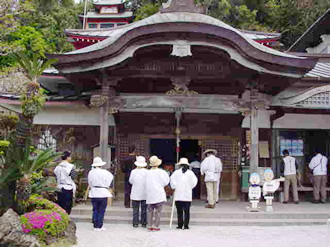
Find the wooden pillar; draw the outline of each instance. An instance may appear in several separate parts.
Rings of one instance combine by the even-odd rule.
[[[103,160],[109,164],[110,164],[110,154],[108,149],[109,131],[109,116],[110,106],[111,108],[109,101],[110,98],[115,95],[115,89],[112,87],[108,85],[103,85],[102,87],[101,96],[102,100],[104,103],[100,105],[99,111],[100,125],[100,138],[99,142],[100,148],[100,155],[102,159]]]
[[[100,155],[102,159],[103,160],[109,164],[110,160],[108,160],[108,148],[109,128],[109,118],[108,114],[109,110],[109,101],[107,100],[104,104],[100,106],[99,114],[100,118],[100,138],[99,142],[100,146]]]
[[[258,110],[254,105],[252,102],[251,107],[251,122],[250,126],[251,136],[251,141],[250,160],[250,173],[257,172],[258,165],[259,159],[259,137],[258,118]]]

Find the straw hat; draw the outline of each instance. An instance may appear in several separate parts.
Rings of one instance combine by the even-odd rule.
[[[188,159],[186,158],[180,158],[179,163],[178,161],[177,165],[189,165]]]
[[[138,167],[146,167],[147,165],[147,163],[145,157],[141,156],[137,156],[136,159],[137,160],[133,163]]]
[[[95,157],[93,160],[93,162],[92,166],[96,167],[101,166],[103,166],[107,163],[105,162],[99,157]]]
[[[215,156],[217,153],[218,152],[214,149],[208,149],[204,151],[203,154],[206,155],[208,153],[213,153]]]
[[[152,156],[151,158],[150,156],[149,163],[150,161],[150,166],[153,167],[159,166],[162,162],[163,161],[156,156]]]

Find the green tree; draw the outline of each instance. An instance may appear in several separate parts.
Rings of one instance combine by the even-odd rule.
[[[316,0],[312,1],[312,5],[308,5],[302,8],[301,5],[301,1],[297,0],[268,0],[266,4],[266,12],[267,16],[265,19],[265,23],[273,29],[277,31],[282,33],[282,42],[286,48],[290,47],[316,20],[325,13],[330,6],[330,0]]]
[[[141,6],[138,10],[137,8],[136,14],[135,21],[141,20],[158,12],[160,6],[158,4],[148,3],[148,4]]]

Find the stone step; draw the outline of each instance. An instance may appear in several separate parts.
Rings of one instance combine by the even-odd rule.
[[[191,218],[200,218],[211,219],[215,218],[220,219],[326,219],[330,218],[330,214],[278,214],[260,213],[238,214],[233,214],[227,213],[229,214],[221,213],[214,214],[200,213],[191,213]],[[111,212],[107,211],[105,216],[112,217],[132,217],[132,212],[127,213],[119,212]],[[82,213],[80,212],[73,211],[70,216],[84,216],[91,217],[93,211],[86,211]],[[162,216],[166,217],[170,217],[170,212],[162,212]],[[177,213],[174,213],[174,217],[176,217]]]
[[[288,204],[274,203],[274,212],[268,213],[264,212],[265,206],[264,202],[260,202],[261,211],[253,213],[246,211],[246,207],[250,204],[248,202],[220,201],[214,209],[206,209],[204,200],[198,200],[192,202],[191,211],[191,225],[233,226],[259,225],[262,226],[287,225],[301,225],[326,224],[327,219],[330,219],[330,209],[328,204],[314,204],[307,202],[303,202],[297,205],[290,203]],[[125,208],[122,201],[118,200],[114,200],[112,206],[107,207],[105,218],[105,223],[124,224],[132,224],[132,208]],[[70,217],[79,222],[91,222],[92,218],[92,206],[87,203],[78,205],[72,209]],[[171,211],[171,201],[167,201],[163,207],[161,220],[161,224],[168,225],[169,223]],[[175,208],[174,213],[174,226],[176,223],[177,215]]]
[[[284,212],[277,212],[267,213],[263,211],[257,212],[222,212],[221,209],[211,209],[197,208],[195,209],[192,207],[190,212],[191,218],[212,219],[330,219],[330,212]],[[121,208],[117,207],[111,207],[106,210],[105,216],[112,217],[132,217],[132,209]],[[72,209],[71,216],[82,216],[91,217],[92,213],[92,207],[90,206],[84,207],[77,207]],[[163,217],[170,217],[171,212],[169,207],[163,209],[162,214]],[[174,215],[176,218],[176,210],[174,210]]]
[[[190,225],[211,226],[273,226],[296,225],[319,225],[326,224],[327,220],[325,219],[312,218],[308,219],[229,219],[215,218],[211,219],[207,218],[191,218]],[[105,216],[104,223],[115,224],[132,224],[132,217],[114,216]],[[71,218],[76,222],[91,222],[91,218],[86,215],[71,215]],[[168,217],[162,217],[160,224],[164,226],[169,226],[170,218]],[[177,225],[176,216],[173,219],[173,227]]]

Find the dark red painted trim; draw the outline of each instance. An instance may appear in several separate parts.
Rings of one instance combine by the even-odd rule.
[[[109,37],[109,36],[100,37],[88,36],[81,36],[77,35],[65,34],[69,37],[75,39],[82,39],[97,40],[103,40]]]

